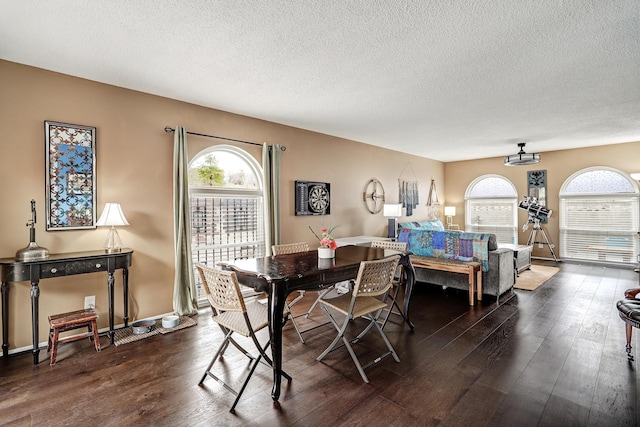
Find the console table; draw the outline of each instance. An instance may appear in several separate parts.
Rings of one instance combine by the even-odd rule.
[[[29,281],[31,285],[30,296],[31,300],[33,355],[33,363],[37,364],[39,360],[39,285],[40,279],[98,272],[107,271],[108,300],[109,308],[109,333],[110,343],[114,344],[114,271],[121,268],[123,273],[124,307],[124,325],[128,327],[128,269],[131,265],[131,258],[133,250],[124,248],[121,252],[107,253],[103,250],[60,254],[52,254],[46,259],[27,261],[17,261],[13,258],[0,259],[0,270],[2,301],[2,347],[3,357],[7,357],[9,348],[9,291],[11,282]]]

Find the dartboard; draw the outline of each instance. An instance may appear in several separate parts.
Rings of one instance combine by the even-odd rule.
[[[330,184],[322,182],[299,181],[295,181],[296,190],[295,197],[295,215],[326,215],[330,214],[331,201],[330,192]]]
[[[329,194],[326,187],[321,185],[314,185],[309,189],[308,200],[310,210],[317,212],[324,212],[329,205]]]

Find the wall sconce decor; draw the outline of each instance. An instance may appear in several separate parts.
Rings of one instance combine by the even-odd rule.
[[[432,179],[431,180],[430,188],[428,198],[426,204],[429,210],[429,220],[435,220],[439,218],[439,209],[440,203],[438,199],[435,181],[436,180]]]
[[[129,225],[122,211],[119,203],[106,203],[104,210],[96,225],[99,226],[111,226],[110,227],[104,246],[106,253],[120,252],[123,246],[115,226],[125,226]]]
[[[96,210],[96,128],[49,121],[45,121],[46,167],[46,231],[95,228]]]
[[[385,192],[384,188],[382,184],[378,179],[373,178],[366,183],[365,188],[363,194],[363,200],[367,208],[371,214],[376,214],[380,212],[383,208],[385,200]]]

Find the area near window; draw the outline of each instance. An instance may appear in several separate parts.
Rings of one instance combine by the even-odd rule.
[[[263,194],[260,165],[247,153],[235,147],[220,145],[208,149],[200,153],[190,162],[189,177],[192,236],[192,252],[194,265],[198,263],[213,267],[222,262],[236,259],[261,257],[265,255]],[[199,276],[195,274],[199,302],[205,298]],[[243,293],[252,294],[253,290],[246,289]]]

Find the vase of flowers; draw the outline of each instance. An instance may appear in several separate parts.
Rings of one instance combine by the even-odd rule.
[[[327,228],[325,227],[321,228],[321,236],[317,235],[309,225],[309,228],[314,235],[319,241],[318,256],[320,258],[326,259],[335,257],[335,249],[337,248],[337,244],[335,240],[331,234],[336,227]]]

